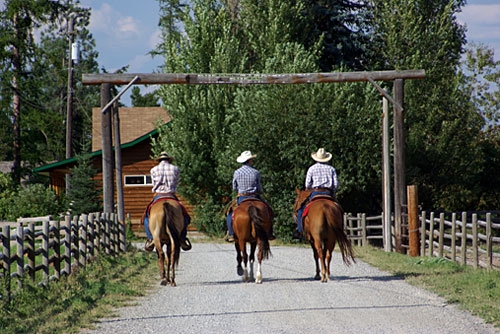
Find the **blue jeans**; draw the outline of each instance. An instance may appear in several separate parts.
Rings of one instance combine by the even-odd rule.
[[[153,239],[153,237],[149,229],[149,211],[145,214],[144,221],[144,226],[148,241]],[[190,223],[190,219],[189,215],[185,215],[184,218],[184,227],[182,231],[181,232],[181,238],[185,239],[187,235],[187,227]],[[156,195],[153,199],[153,201],[157,200],[158,198],[163,197],[160,195]],[[174,194],[173,197],[174,199],[178,200],[176,196]]]
[[[302,233],[303,231],[302,215],[304,211],[306,204],[310,202],[313,197],[319,195],[326,195],[333,196],[333,193],[330,191],[313,191],[309,196],[307,201],[304,201],[301,206],[298,210],[297,213],[297,229],[299,233]]]

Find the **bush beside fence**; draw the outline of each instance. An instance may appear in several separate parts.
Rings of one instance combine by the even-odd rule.
[[[116,215],[112,213],[93,213],[88,215],[74,216],[65,216],[63,220],[53,220],[50,216],[30,218],[21,218],[15,223],[2,223],[0,260],[1,266],[0,276],[3,280],[7,296],[1,296],[10,299],[11,290],[17,280],[18,288],[22,287],[23,279],[30,278],[35,284],[47,284],[53,280],[59,280],[61,276],[68,275],[76,268],[85,268],[88,261],[99,254],[115,255],[126,250],[126,226],[118,221]]]

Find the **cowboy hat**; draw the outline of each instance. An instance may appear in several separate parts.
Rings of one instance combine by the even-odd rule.
[[[256,155],[254,155],[250,152],[252,151],[243,151],[237,159],[236,159],[238,163],[245,163],[247,161],[256,157]]]
[[[164,160],[168,160],[170,162],[174,159],[166,153],[168,152],[163,151],[159,154],[161,155],[155,160],[159,161]]]
[[[332,158],[332,154],[328,152],[325,152],[324,148],[319,148],[317,152],[313,152],[311,155],[311,156],[315,161],[320,162],[327,162]]]

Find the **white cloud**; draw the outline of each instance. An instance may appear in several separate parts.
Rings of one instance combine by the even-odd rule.
[[[102,33],[118,40],[136,38],[140,36],[139,22],[131,16],[124,16],[117,10],[107,3],[103,3],[100,8],[92,9],[90,28],[91,31],[97,33]]]

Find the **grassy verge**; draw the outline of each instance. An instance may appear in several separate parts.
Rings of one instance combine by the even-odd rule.
[[[152,283],[149,278],[157,275],[156,268],[151,262],[156,262],[156,257],[148,253],[131,250],[122,256],[116,257],[101,256],[95,261],[89,264],[85,270],[78,271],[58,282],[51,283],[45,288],[34,286],[28,282],[24,282],[24,287],[16,293],[13,300],[9,303],[2,301],[0,312],[0,332],[5,333],[77,333],[80,328],[91,327],[93,322],[100,318],[111,315],[115,307],[123,306],[130,302],[136,297],[146,294],[150,288]]]
[[[24,288],[17,293],[14,300],[9,304],[0,302],[0,333],[76,333],[82,328],[89,328],[99,318],[112,316],[114,308],[130,304],[136,297],[145,295],[157,281],[150,278],[157,277],[156,255],[139,251],[131,250],[122,256],[118,257],[101,256],[95,261],[88,265],[85,271],[74,272],[71,276],[58,283],[52,283],[46,288],[37,287],[26,283]],[[433,292],[445,298],[448,302],[456,304],[500,328],[500,272],[496,271],[477,270],[467,267],[463,267],[443,259],[420,257],[414,258],[396,253],[386,253],[382,250],[370,247],[363,248],[359,247],[355,249],[357,258],[396,276],[404,278],[409,283]]]
[[[364,248],[358,247],[356,253],[358,258],[382,270],[403,278],[409,283],[435,293],[446,299],[448,303],[458,304],[462,308],[500,328],[500,271],[475,270],[470,267],[465,267],[441,258],[417,257],[411,257],[397,253],[387,253],[380,249],[370,247]]]

